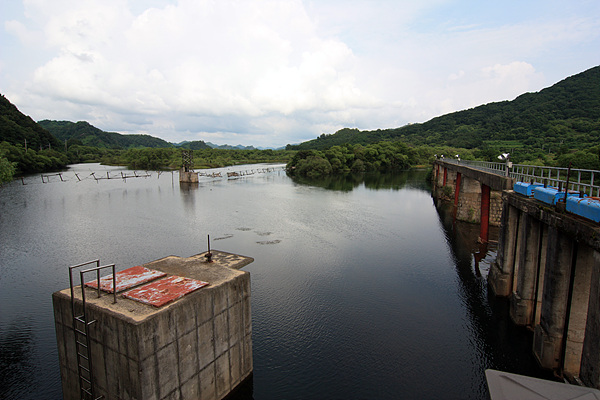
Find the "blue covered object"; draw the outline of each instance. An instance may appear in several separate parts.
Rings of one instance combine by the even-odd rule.
[[[559,192],[557,188],[551,187],[540,187],[535,190],[533,194],[534,195],[534,199],[538,200],[547,204],[554,205],[556,204],[557,197],[559,193],[561,193],[564,197],[564,192],[560,192]]]
[[[528,197],[532,197],[534,195],[534,191],[538,188],[543,187],[543,183],[532,183],[534,184],[523,182],[517,182],[514,186],[514,191],[520,194]]]
[[[567,211],[571,212],[578,215],[596,222],[600,222],[600,198],[588,197],[581,198],[573,196],[568,198],[566,207]]]
[[[536,187],[533,193],[534,199],[541,201],[547,204],[554,205],[558,202],[563,200],[565,196],[565,192],[561,191],[559,192],[557,188],[551,187]],[[569,191],[567,198],[572,197],[576,197],[580,194],[575,191]]]

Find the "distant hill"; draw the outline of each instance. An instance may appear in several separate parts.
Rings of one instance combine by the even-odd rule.
[[[335,145],[376,143],[385,140],[400,140],[417,145],[441,145],[468,148],[484,148],[488,146],[499,146],[516,143],[537,148],[556,148],[568,146],[577,150],[600,144],[600,65],[565,79],[539,92],[523,94],[512,101],[495,102],[470,109],[439,116],[424,123],[413,124],[398,128],[372,131],[344,128],[334,134],[323,134],[318,138],[295,145],[285,147],[290,150],[325,149]]]
[[[113,132],[106,132],[99,129],[84,121],[75,122],[65,121],[42,120],[37,123],[46,129],[62,142],[66,140],[74,143],[101,148],[123,149],[143,147],[158,148],[173,147],[173,145],[159,138],[144,134],[128,134],[126,135]]]
[[[209,149],[212,147],[211,146],[203,141],[199,140],[201,141],[186,141],[175,145],[176,147],[184,149],[195,150]]]
[[[5,141],[13,145],[20,145],[25,147],[25,141],[28,148],[38,150],[41,148],[61,148],[61,142],[48,131],[38,124],[31,118],[21,113],[4,95],[0,95],[0,142]]]
[[[254,150],[258,149],[252,146],[246,146],[238,145],[234,146],[226,144],[224,145],[220,145],[214,144],[210,142],[205,143],[212,148],[216,149],[235,150]]]

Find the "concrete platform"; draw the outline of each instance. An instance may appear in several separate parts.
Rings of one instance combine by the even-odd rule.
[[[141,265],[146,268],[163,272],[170,276],[183,277],[204,282],[209,284],[159,307],[123,297],[123,292],[117,294],[117,303],[113,304],[113,295],[105,294],[98,298],[96,289],[85,287],[88,321],[97,320],[90,327],[90,338],[96,394],[108,399],[222,399],[252,373],[252,339],[250,278],[249,273],[238,269],[252,262],[252,258],[213,250],[213,263],[207,263],[204,253],[187,258],[172,256]],[[64,399],[80,399],[70,288],[53,293],[55,321]],[[82,311],[81,286],[76,286],[75,293],[76,314]]]

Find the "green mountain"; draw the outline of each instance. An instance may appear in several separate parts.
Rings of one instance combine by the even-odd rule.
[[[56,139],[50,132],[39,125],[30,117],[21,113],[4,95],[0,95],[0,142],[5,141],[12,145],[19,145],[37,150],[41,149],[56,148],[61,148],[61,142]]]
[[[535,93],[526,93],[511,101],[496,102],[434,118],[424,123],[413,124],[398,128],[372,131],[345,128],[333,134],[323,134],[318,138],[296,145],[287,145],[288,150],[327,149],[334,145],[375,143],[385,140],[399,140],[416,145],[447,146],[469,148],[524,146],[555,151],[566,146],[571,149],[582,149],[600,144],[600,65],[565,79],[548,88]]]
[[[226,144],[224,145],[220,145],[214,144],[210,142],[205,143],[211,148],[215,149],[234,150],[256,150],[256,148],[252,146],[248,146],[238,145],[235,146]]]
[[[128,134],[126,135],[113,132],[106,132],[99,129],[84,121],[75,122],[65,121],[42,120],[37,123],[46,129],[62,142],[67,141],[73,144],[77,144],[102,148],[123,149],[144,147],[159,148],[173,147],[173,145],[159,138],[143,134]]]
[[[199,140],[201,141],[186,141],[175,145],[176,147],[184,149],[193,150],[198,150],[209,149],[212,147],[203,141]]]
[[[31,118],[23,114],[4,96],[0,94],[0,182],[12,180],[14,173],[24,173],[43,172],[56,170],[66,167],[69,158],[64,154],[62,143],[49,132],[38,124]]]

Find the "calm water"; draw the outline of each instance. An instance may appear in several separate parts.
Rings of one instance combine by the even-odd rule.
[[[50,293],[68,287],[67,266],[99,257],[103,264],[116,263],[119,270],[170,255],[189,256],[205,251],[207,234],[216,249],[254,257],[256,261],[244,269],[251,273],[253,319],[254,375],[234,397],[240,399],[487,399],[484,370],[490,368],[540,376],[530,352],[530,334],[511,325],[505,302],[488,297],[485,279],[496,248],[477,248],[477,227],[452,223],[451,214],[436,207],[423,171],[312,182],[294,182],[281,171],[251,175],[240,179],[204,178],[198,187],[180,187],[177,174],[165,173],[148,178],[95,180],[89,175],[106,176],[106,170],[116,175],[118,169],[91,164],[74,166],[62,177],[53,177],[44,185],[36,175],[0,188],[0,399],[60,399],[61,391]],[[258,166],[240,166],[236,170],[256,170]]]

